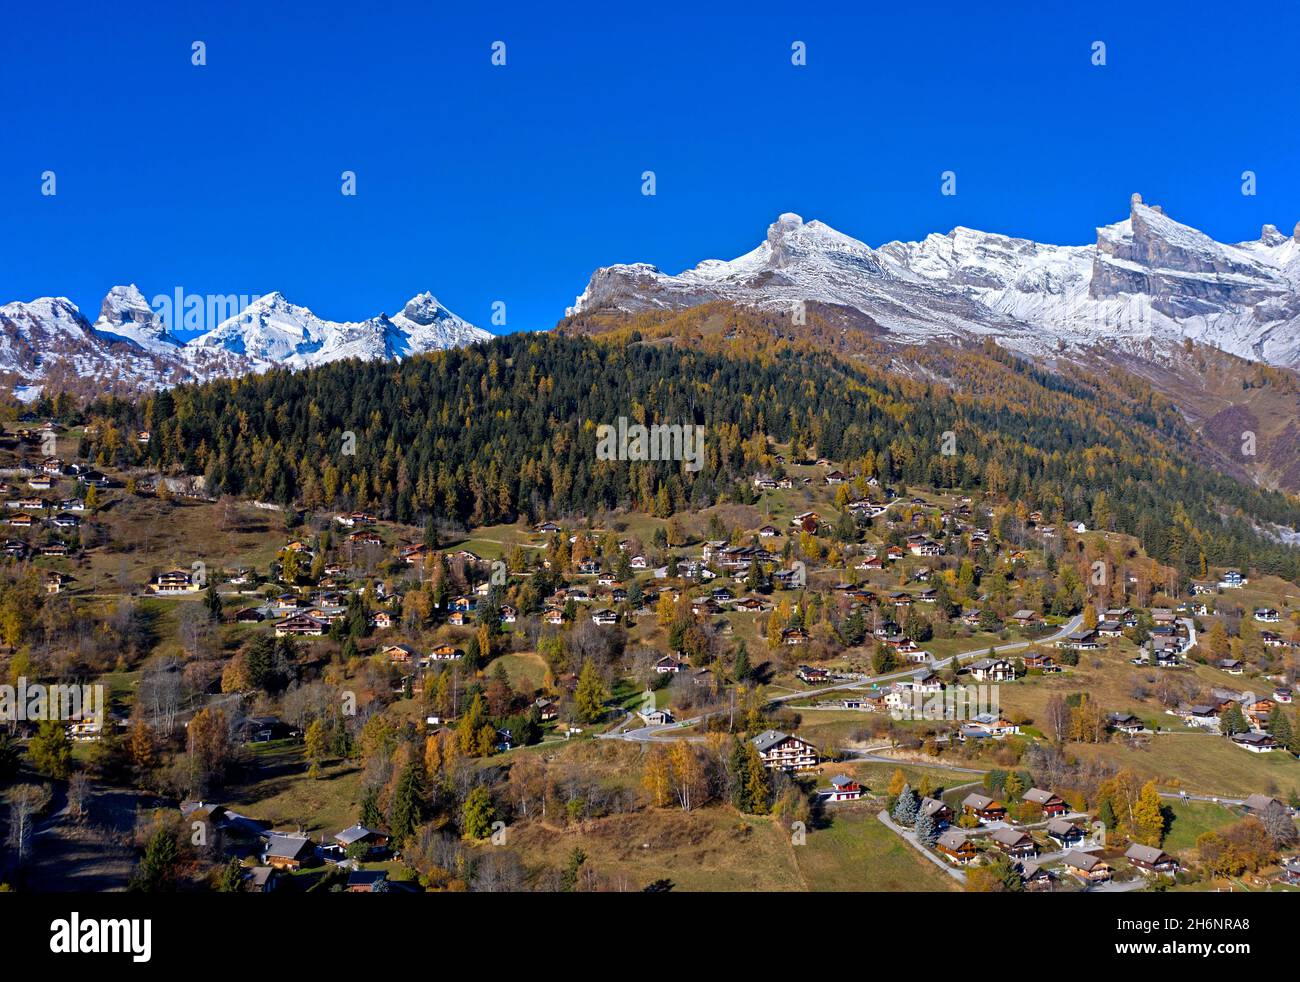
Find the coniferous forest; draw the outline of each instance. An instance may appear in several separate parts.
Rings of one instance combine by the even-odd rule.
[[[664,516],[726,500],[746,501],[755,470],[781,471],[771,444],[788,444],[793,460],[818,456],[843,461],[885,483],[963,489],[1138,537],[1149,554],[1193,578],[1210,565],[1248,565],[1292,579],[1300,575],[1300,557],[1258,531],[1269,523],[1300,526],[1300,510],[1288,496],[1239,482],[1215,466],[1175,408],[1124,380],[1062,376],[1038,369],[995,347],[944,354],[949,375],[965,381],[956,390],[822,352],[774,346],[757,356],[730,348],[648,343],[636,332],[615,340],[524,333],[397,363],[340,362],[304,372],[281,371],[160,392],[137,402],[109,398],[93,409],[114,422],[88,441],[84,453],[106,464],[125,464],[139,452],[121,434],[141,426],[154,434],[143,454],[165,472],[204,475],[207,491],[308,507],[364,507],[401,522],[447,521],[467,526],[579,516],[621,507]],[[595,426],[622,418],[641,423],[705,425],[706,463],[695,473],[674,462],[598,461]]]

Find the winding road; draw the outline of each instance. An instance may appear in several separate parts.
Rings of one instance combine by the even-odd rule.
[[[623,728],[632,718],[631,714],[610,731],[598,735],[603,739],[618,739],[642,743],[671,740],[675,731],[693,726],[710,717],[730,711],[724,708],[715,710],[669,724],[654,724],[628,729]],[[919,671],[925,670],[925,666],[914,666],[907,669],[839,684],[778,696],[769,700],[769,706],[839,691],[857,690],[914,676]],[[1031,641],[1011,642],[991,647],[994,653],[1003,654],[1021,650],[1040,644],[1051,644],[1079,629],[1084,619],[1081,613],[1073,618],[1052,635]],[[930,664],[931,671],[965,659],[987,655],[991,649],[987,646],[983,646],[934,661]],[[697,741],[704,738],[698,736],[686,738]]]

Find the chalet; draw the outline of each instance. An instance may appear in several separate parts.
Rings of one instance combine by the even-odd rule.
[[[1131,865],[1145,873],[1172,874],[1178,870],[1178,860],[1156,847],[1134,843],[1126,851],[1124,855]]]
[[[531,705],[538,710],[540,721],[545,722],[557,719],[559,714],[559,707],[555,700],[544,697],[540,697]]]
[[[1022,883],[1027,891],[1039,891],[1051,889],[1054,877],[1052,873],[1039,863],[1031,862],[1021,862],[1016,864],[1016,868],[1020,875]]]
[[[688,667],[685,662],[679,660],[672,656],[665,655],[655,663],[654,669],[657,674],[675,674],[679,673]]]
[[[997,713],[986,712],[977,714],[967,723],[962,726],[961,731],[963,738],[984,739],[982,738],[1002,739],[1010,735],[1017,735],[1020,731],[1019,725],[1011,722],[1002,717]]]
[[[375,628],[382,630],[392,628],[394,621],[392,615],[386,611],[380,610],[373,615],[371,619],[371,625]]]
[[[270,715],[249,716],[240,723],[239,730],[244,740],[249,743],[264,743],[274,740],[284,739],[296,735],[296,731],[289,725],[276,716]]]
[[[841,471],[837,469],[828,472],[824,477],[826,485],[838,485],[845,481],[847,476]]]
[[[1111,730],[1129,735],[1135,735],[1145,732],[1145,727],[1143,721],[1135,715],[1128,713],[1111,713],[1108,719],[1108,725]]]
[[[793,589],[802,582],[802,571],[798,569],[792,569],[788,570],[780,570],[773,573],[771,578],[775,586],[783,590]]]
[[[1248,732],[1233,735],[1232,740],[1234,744],[1254,753],[1266,753],[1271,752],[1278,748],[1278,743],[1273,737],[1266,733],[1258,732]]]
[[[812,744],[797,737],[773,730],[767,730],[754,737],[751,741],[758,751],[763,760],[764,766],[770,769],[786,771],[806,770],[816,766],[819,759],[817,748]]]
[[[371,893],[388,893],[388,874],[386,870],[351,870],[344,886],[344,892]]]
[[[796,674],[798,678],[807,684],[811,685],[818,684],[823,684],[830,681],[831,677],[831,673],[825,669],[804,665],[800,665],[797,670]]]
[[[1011,828],[999,828],[993,832],[990,838],[1001,850],[1015,859],[1023,859],[1032,857],[1037,854],[1037,847],[1032,837],[1026,832]]]
[[[926,797],[921,799],[919,813],[924,813],[934,820],[936,827],[941,829],[950,824],[954,816],[952,809],[940,799]]]
[[[1218,729],[1220,720],[1220,711],[1218,706],[1197,704],[1180,711],[1179,714],[1187,724],[1209,728]]]
[[[1279,612],[1275,609],[1269,608],[1258,608],[1254,610],[1254,620],[1266,623],[1277,623],[1281,620]]]
[[[1072,633],[1057,642],[1058,648],[1080,650],[1094,650],[1101,647],[1096,630],[1084,629]]]
[[[1220,589],[1241,589],[1249,581],[1237,570],[1234,569],[1225,571],[1218,584]]]
[[[1070,851],[1061,859],[1067,872],[1088,882],[1105,882],[1111,878],[1112,870],[1110,866],[1098,856],[1076,851]]]
[[[64,543],[53,543],[40,547],[40,554],[43,556],[58,557],[65,557],[69,555],[69,549]]]
[[[156,594],[163,595],[172,595],[199,591],[200,587],[189,571],[179,569],[157,574],[151,587]]]
[[[858,800],[864,795],[865,789],[857,782],[848,776],[840,774],[832,778],[830,788],[821,792],[822,796],[827,800],[832,802]]]
[[[564,621],[564,615],[562,609],[555,607],[550,607],[545,610],[542,615],[542,619],[546,624],[554,626],[561,626]]]
[[[463,656],[464,652],[460,649],[448,644],[443,643],[434,647],[429,658],[433,661],[448,661],[457,659]]]
[[[669,710],[663,709],[645,709],[638,711],[638,715],[645,725],[666,725],[674,722],[674,718]]]
[[[314,857],[315,847],[311,839],[305,835],[291,834],[271,833],[262,857],[262,864],[279,869],[297,870]]]
[[[1048,674],[1059,673],[1062,669],[1049,654],[1039,651],[1028,651],[1022,659],[1027,670],[1036,670]]]
[[[1296,886],[1300,886],[1300,857],[1285,860],[1282,864],[1282,875],[1284,882]]]
[[[324,634],[327,628],[325,623],[306,614],[297,614],[280,621],[275,625],[274,632],[276,637],[297,636],[319,637]]]
[[[1057,817],[1068,813],[1068,807],[1062,798],[1052,792],[1037,788],[1031,788],[1022,795],[1023,801],[1036,806],[1043,815],[1050,817]]]
[[[1289,704],[1293,702],[1293,692],[1291,688],[1280,686],[1273,691],[1273,699],[1280,704]]]
[[[759,529],[759,533],[760,537],[767,538],[779,536],[780,534],[778,529],[771,525],[766,525]]]
[[[809,639],[808,633],[802,628],[795,627],[781,630],[781,644],[793,646],[805,644]]]
[[[248,607],[237,612],[235,619],[237,623],[260,623],[265,620],[265,616],[260,609],[253,607]]]
[[[406,664],[420,660],[419,652],[408,644],[397,643],[388,645],[380,649],[380,654],[387,658],[391,663],[398,663]]]
[[[63,529],[75,529],[80,527],[81,523],[81,519],[75,514],[63,513],[58,513],[51,521],[54,526]]]
[[[924,556],[928,557],[939,556],[944,553],[944,547],[940,544],[928,539],[924,539],[914,542],[909,542],[909,551],[916,556]]]
[[[591,616],[592,622],[598,625],[608,626],[617,625],[619,617],[616,611],[605,608],[595,611]]]
[[[31,489],[43,491],[52,489],[52,480],[47,476],[31,477],[27,483]]]
[[[1075,823],[1062,818],[1055,818],[1047,823],[1046,832],[1049,838],[1056,842],[1063,848],[1069,848],[1084,840],[1084,831]]]
[[[939,836],[935,846],[936,850],[957,865],[967,865],[976,857],[976,849],[965,833],[957,829],[949,829]]]
[[[1098,636],[1103,637],[1118,637],[1122,635],[1124,629],[1122,624],[1118,621],[1112,620],[1103,620],[1098,623],[1097,632]]]
[[[427,555],[431,554],[431,550],[423,544],[415,544],[417,545],[406,546],[401,549],[399,554],[401,559],[408,565],[416,566],[423,563],[424,559]]]
[[[512,624],[516,622],[518,615],[517,608],[509,604],[503,604],[500,608],[500,620],[502,624]]]
[[[460,627],[468,626],[471,622],[471,616],[460,610],[457,610],[450,613],[448,616],[447,622],[453,626]]]
[[[9,518],[7,524],[14,527],[31,528],[34,524],[31,515],[19,514]]]
[[[553,534],[562,531],[561,526],[553,522],[547,521],[543,521],[534,527],[535,531],[542,534]]]
[[[1247,812],[1258,816],[1275,809],[1279,809],[1285,812],[1289,811],[1286,805],[1276,798],[1259,793],[1252,793],[1243,801],[1243,806]]]
[[[1006,816],[1006,809],[995,799],[989,796],[974,792],[965,797],[962,802],[963,814],[974,815],[982,824],[1004,820]]]
[[[1282,637],[1275,632],[1267,630],[1261,630],[1259,633],[1259,639],[1264,646],[1269,647],[1285,647],[1286,643]]]
[[[1239,676],[1244,673],[1244,665],[1240,660],[1228,658],[1224,658],[1217,661],[1217,667],[1221,670],[1229,674]]]
[[[997,658],[984,658],[972,663],[969,667],[970,676],[980,682],[1000,682],[1015,679],[1014,667],[1010,661]]]
[[[61,592],[63,585],[69,578],[64,574],[57,572],[49,572],[46,577],[46,594],[57,594]]]
[[[1022,609],[1016,611],[1010,618],[1011,621],[1021,627],[1027,627],[1038,621],[1038,615],[1034,612],[1027,609]]]
[[[279,870],[269,866],[256,866],[247,870],[242,883],[243,891],[253,893],[269,893],[274,891],[278,884]]]

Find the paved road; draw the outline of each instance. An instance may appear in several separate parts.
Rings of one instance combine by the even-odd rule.
[[[886,811],[882,810],[877,815],[878,819],[888,828],[903,839],[929,861],[933,863],[958,882],[964,885],[967,879],[966,872],[954,866],[934,852],[924,846],[913,832],[901,827],[894,823]]]
[[[631,729],[623,729],[626,720],[614,729],[598,736],[607,739],[620,739],[635,742],[650,742],[674,739],[673,731],[696,725],[711,716],[720,715],[730,710],[724,708],[678,721],[672,724],[654,724]],[[796,700],[810,698],[837,691],[861,689],[914,676],[919,671],[924,670],[925,666],[913,666],[907,669],[844,683],[773,697],[768,703],[774,705]],[[1050,644],[1079,629],[1083,619],[1082,615],[1077,615],[1052,635],[1033,641],[1010,642],[992,647],[995,653],[1002,654],[1025,649],[1037,644]],[[931,662],[931,669],[942,668],[954,662],[986,655],[990,649],[987,645]]]

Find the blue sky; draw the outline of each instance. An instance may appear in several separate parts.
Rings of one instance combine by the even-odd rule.
[[[830,4],[642,5],[492,5],[293,3],[224,3],[8,4],[0,33],[0,217],[0,302],[66,294],[93,318],[109,286],[135,281],[149,298],[161,293],[261,294],[275,290],[333,320],[391,312],[426,288],[467,319],[488,327],[494,300],[506,301],[507,330],[551,328],[598,265],[643,259],[673,273],[706,257],[730,258],[751,249],[783,210],[822,220],[873,245],[964,225],[1060,243],[1090,242],[1096,226],[1124,218],[1131,191],[1222,240],[1255,238],[1266,221],[1289,231],[1300,216],[1300,128],[1296,127],[1292,62],[1300,23],[1294,6],[1259,4],[1222,13],[1192,4],[1026,4],[957,13],[931,3],[839,13]],[[958,195],[939,194],[941,171],[956,171]],[[1240,194],[1242,170],[1257,172],[1257,196]],[[791,66],[792,41],[807,43],[807,66]],[[357,196],[340,194],[342,171],[357,173]],[[507,43],[505,68],[489,63],[494,40]],[[207,66],[191,65],[192,41],[206,42]],[[1091,66],[1091,44],[1107,43],[1107,66]],[[656,172],[657,195],[641,195],[641,173]],[[45,170],[56,172],[57,196],[40,194]]]

